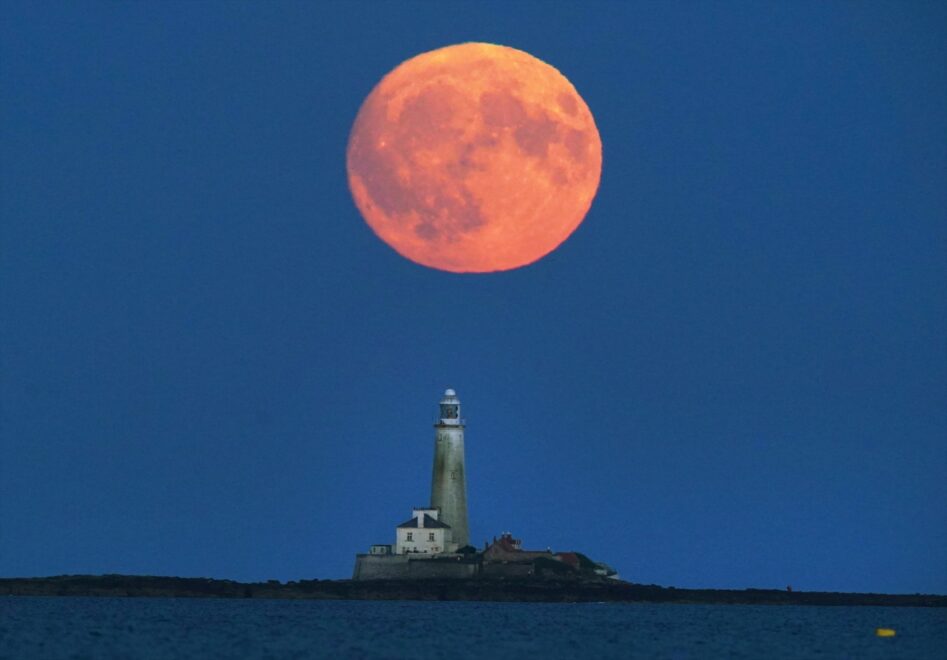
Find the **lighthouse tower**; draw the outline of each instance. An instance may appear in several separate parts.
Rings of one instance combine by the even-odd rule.
[[[464,447],[464,421],[460,416],[460,403],[454,390],[447,389],[439,405],[439,418],[435,426],[435,447],[432,482],[431,507],[440,509],[440,520],[449,525],[452,531],[452,541],[459,548],[469,544],[469,532],[466,493]]]

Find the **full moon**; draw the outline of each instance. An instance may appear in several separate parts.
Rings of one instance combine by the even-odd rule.
[[[406,61],[386,75],[363,102],[351,131],[347,152],[348,181],[356,206],[375,233],[400,254],[417,263],[445,271],[474,273],[509,270],[533,263],[558,247],[582,222],[598,189],[602,162],[601,141],[590,110],[571,83],[555,68],[520,50],[486,43],[465,43],[427,52]]]

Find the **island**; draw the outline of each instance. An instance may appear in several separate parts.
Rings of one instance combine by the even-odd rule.
[[[616,569],[577,550],[524,549],[521,541],[508,531],[485,541],[481,550],[471,545],[467,507],[464,424],[457,392],[448,388],[440,401],[435,439],[430,506],[413,507],[411,518],[395,527],[394,543],[372,543],[367,553],[356,553],[352,579],[275,581],[245,583],[223,579],[123,575],[67,575],[26,578],[0,578],[0,596],[55,596],[365,600],[537,602],[583,603],[594,602],[772,605],[947,607],[947,595],[808,592],[786,589],[688,589],[634,583],[620,579]]]
[[[540,602],[580,603],[585,602],[769,605],[947,607],[947,596],[922,594],[904,595],[864,593],[810,592],[781,589],[690,589],[638,584],[607,578],[590,578],[573,576],[497,578],[488,577],[431,579],[327,580],[271,581],[248,583],[219,579],[122,575],[65,575],[39,578],[0,578],[0,596],[59,596],[282,599]]]

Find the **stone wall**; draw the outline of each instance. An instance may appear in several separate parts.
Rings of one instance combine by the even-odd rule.
[[[435,559],[412,557],[408,555],[397,555],[385,556],[357,554],[353,576],[354,580],[401,579],[468,578],[476,576],[479,572],[479,563],[475,561],[446,558]]]
[[[479,564],[475,562],[471,562],[447,560],[431,560],[415,559],[409,561],[409,577],[421,579],[432,578],[464,578],[473,577],[478,574]]]
[[[484,562],[482,566],[481,574],[488,577],[523,577],[531,575],[534,573],[532,562],[519,563],[495,562]]]
[[[357,580],[388,579],[408,578],[408,559],[406,555],[371,555],[361,554],[356,556],[356,560],[352,579]]]

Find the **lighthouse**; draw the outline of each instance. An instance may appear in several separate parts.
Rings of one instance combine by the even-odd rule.
[[[452,540],[458,549],[469,545],[469,532],[466,493],[464,448],[464,421],[460,415],[460,403],[454,390],[447,388],[439,405],[439,418],[435,426],[435,443],[431,499],[431,507],[440,510],[440,520],[450,526],[452,533]]]

